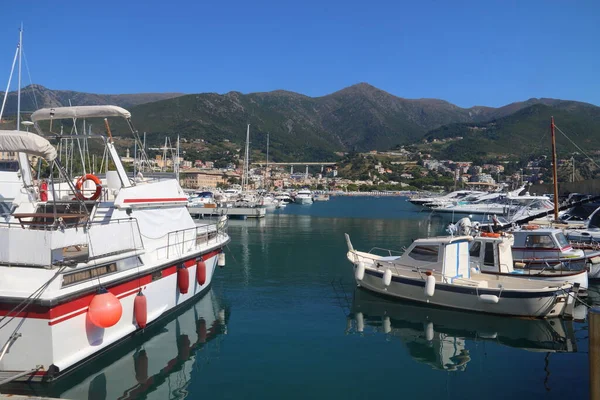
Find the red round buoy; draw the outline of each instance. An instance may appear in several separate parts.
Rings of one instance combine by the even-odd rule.
[[[141,384],[145,383],[148,379],[148,358],[147,354],[145,350],[142,350],[134,356],[134,366],[135,376],[138,383]]]
[[[146,327],[147,323],[147,300],[145,295],[140,290],[134,300],[134,314],[135,320],[138,326],[138,327],[142,329]]]
[[[197,329],[198,341],[201,343],[206,343],[207,333],[207,331],[206,322],[204,318],[200,318],[196,323],[197,325]]]
[[[183,264],[178,267],[177,272],[177,281],[179,290],[181,294],[185,294],[188,292],[189,284],[189,271]]]
[[[122,315],[122,306],[119,300],[116,296],[102,287],[93,298],[89,306],[88,313],[91,322],[95,325],[102,328],[107,328],[116,324],[120,319]]]
[[[206,281],[206,265],[204,261],[200,260],[197,263],[196,276],[198,284],[203,285]]]

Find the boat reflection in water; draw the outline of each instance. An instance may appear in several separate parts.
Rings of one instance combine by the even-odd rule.
[[[455,371],[464,371],[471,358],[466,345],[466,341],[490,341],[504,345],[529,351],[552,352],[577,352],[576,341],[572,322],[559,319],[546,320],[540,319],[524,319],[487,315],[429,307],[417,303],[388,299],[356,287],[352,307],[352,313],[348,321],[347,332],[359,334],[380,333],[399,338],[407,347],[411,357],[436,369]]]
[[[153,398],[162,399],[178,397],[177,393],[185,392],[190,382],[193,369],[198,370],[198,364],[205,364],[219,349],[219,343],[226,332],[226,321],[230,313],[221,307],[211,289],[200,299],[150,326],[142,333],[137,335],[60,380],[54,383],[29,385],[21,383],[2,387],[4,393],[15,393],[74,399],[116,399]],[[206,347],[201,353],[197,352]]]

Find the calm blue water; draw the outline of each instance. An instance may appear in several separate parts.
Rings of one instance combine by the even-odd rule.
[[[429,218],[401,197],[364,198],[336,197],[330,201],[303,206],[291,205],[258,221],[231,221],[229,230],[232,240],[227,252],[227,266],[218,272],[211,292],[197,304],[182,311],[147,334],[100,358],[88,367],[54,385],[32,389],[37,393],[74,399],[143,398],[237,399],[241,398],[282,399],[441,398],[445,399],[576,398],[588,398],[588,356],[587,324],[509,319],[430,308],[410,303],[391,301],[355,289],[351,265],[346,259],[345,233],[349,234],[356,248],[367,250],[375,246],[401,249],[415,238],[443,233],[445,222]],[[140,358],[141,349],[148,355]]]

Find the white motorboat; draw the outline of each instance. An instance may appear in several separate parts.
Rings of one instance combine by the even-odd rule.
[[[204,191],[202,192],[197,192],[189,198],[188,203],[188,207],[216,207],[217,203],[213,193],[209,191]]]
[[[470,266],[469,243],[473,241],[473,236],[456,236],[438,237],[415,240],[402,256],[382,256],[369,252],[355,251],[346,233],[348,248],[347,258],[354,264],[355,279],[358,285],[372,291],[389,296],[422,302],[445,307],[494,314],[541,318],[571,315],[579,285],[567,283],[555,284],[506,275],[480,273]]]
[[[569,229],[566,230],[566,236],[569,241],[580,243],[589,244],[600,244],[600,207],[594,211],[584,223],[583,228]]]
[[[577,270],[588,270],[590,279],[595,279],[600,278],[600,251],[585,251],[581,249],[575,249],[567,239],[564,233],[561,229],[551,228],[543,228],[536,225],[526,225],[510,231],[514,235],[513,256],[514,260],[518,262],[525,263],[529,268],[536,269],[547,269],[551,266],[558,264],[566,269]]]
[[[294,202],[294,200],[291,196],[289,192],[279,192],[275,195],[275,199],[279,201],[280,203],[285,204],[289,204]]]
[[[492,216],[503,217],[510,220],[523,217],[527,215],[533,215],[548,211],[553,209],[553,204],[546,196],[509,196],[497,193],[489,195],[481,196],[477,201],[471,202],[460,202],[456,204],[436,207],[431,208],[434,213],[450,217],[455,221],[462,218],[467,217],[484,222],[487,216]]]
[[[195,224],[187,210],[188,200],[177,179],[135,181],[129,178],[114,145],[107,118],[121,116],[139,141],[127,110],[114,106],[83,106],[43,109],[34,112],[31,117],[39,134],[43,131],[39,122],[65,119],[76,124],[91,118],[104,118],[106,130],[105,147],[115,171],[108,171],[104,181],[90,173],[81,176],[75,184],[58,159],[55,148],[43,136],[19,131],[0,132],[0,151],[12,151],[43,157],[51,167],[45,202],[34,188],[28,162],[19,164],[23,180],[22,195],[11,202],[12,211],[7,222],[0,223],[0,314],[5,322],[0,329],[0,379],[5,380],[47,381],[57,378],[170,313],[183,304],[200,297],[209,290],[217,265],[224,265],[223,247],[231,240],[226,231],[228,218],[222,217],[213,223]],[[86,190],[85,181],[95,182],[91,191]]]
[[[454,204],[458,201],[468,196],[475,195],[481,195],[486,194],[486,192],[469,190],[457,190],[444,195],[424,197],[420,197],[414,196],[408,199],[408,201],[415,205],[420,206],[426,207],[428,205],[445,205]]]
[[[312,192],[307,189],[303,189],[298,191],[294,198],[294,202],[298,204],[312,204],[313,202]]]
[[[330,198],[329,194],[323,193],[318,193],[320,194],[315,194],[313,200],[314,202],[321,201],[329,201],[330,199]]]
[[[533,259],[514,262],[513,255],[520,250],[515,249],[513,243],[520,238],[509,233],[484,233],[474,237],[469,247],[471,267],[486,274],[521,276],[527,279],[543,281],[549,284],[560,285],[566,283],[578,283],[582,290],[588,290],[588,271],[583,265],[577,268],[559,261],[552,262],[546,261],[543,268],[538,268],[538,264],[532,265]]]

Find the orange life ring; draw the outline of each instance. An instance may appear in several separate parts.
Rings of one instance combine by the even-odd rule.
[[[76,183],[75,187],[77,191],[76,194],[76,198],[80,200],[97,200],[100,196],[102,191],[102,187],[101,182],[99,178],[92,174],[87,174],[79,178]],[[93,195],[89,198],[84,196],[82,191],[83,183],[88,180],[92,180],[96,185],[96,189]]]
[[[490,237],[497,238],[501,236],[500,233],[482,232],[481,235],[483,237]]]

